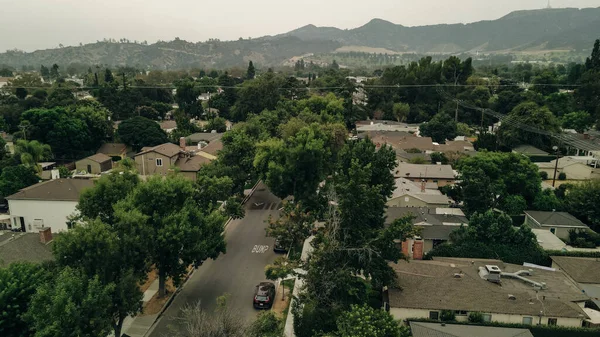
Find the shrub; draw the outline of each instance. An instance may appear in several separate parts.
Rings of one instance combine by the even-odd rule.
[[[409,153],[422,153],[422,151],[420,149],[416,148],[409,148],[411,149],[407,149],[406,152]]]
[[[559,172],[558,179],[561,180],[566,180],[567,178],[566,173],[562,172],[560,174]]]
[[[456,317],[455,316],[455,312],[452,310],[442,310],[440,316],[440,318],[441,320],[446,322],[451,321],[455,321]]]
[[[544,180],[548,180],[548,173],[545,171],[540,171],[540,175],[543,181]]]
[[[468,316],[468,321],[472,323],[482,323],[483,321],[483,314],[480,312],[470,312]]]

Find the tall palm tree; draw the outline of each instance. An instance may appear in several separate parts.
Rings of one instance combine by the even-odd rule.
[[[35,140],[31,141],[23,140],[18,140],[15,145],[16,154],[20,160],[22,164],[26,166],[33,167],[37,172],[41,172],[41,168],[38,163],[52,158],[51,148],[49,145],[41,143]]]

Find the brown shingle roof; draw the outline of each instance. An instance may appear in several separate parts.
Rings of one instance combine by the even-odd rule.
[[[128,147],[124,144],[120,143],[105,143],[100,147],[96,153],[102,153],[107,155],[114,154],[121,154],[126,152]]]
[[[552,256],[551,258],[559,267],[562,270],[577,282],[582,283],[600,284],[600,259],[596,258],[570,257],[564,256]]]
[[[211,162],[211,160],[207,158],[197,155],[185,158],[180,158],[176,161],[175,165],[183,172],[195,172],[199,171],[200,167]]]
[[[206,147],[205,147],[200,150],[211,155],[216,155],[218,151],[222,150],[223,148],[223,144],[221,140],[219,139],[211,141]]]
[[[136,156],[150,152],[155,152],[164,155],[168,157],[172,157],[180,153],[181,152],[181,148],[177,145],[170,143],[166,143],[154,147],[148,148],[143,148],[141,152],[136,155]]]
[[[93,155],[86,158],[84,159],[88,159],[100,164],[104,163],[108,161],[112,161],[111,157],[110,157],[103,153],[97,153]]]
[[[436,258],[432,261],[402,261],[391,265],[398,274],[398,288],[389,289],[390,307],[403,308],[441,310],[455,310],[476,311],[484,313],[515,314],[520,315],[537,316],[542,309],[546,317],[560,317],[583,318],[588,317],[575,302],[581,302],[587,299],[579,290],[563,273],[536,269],[527,278],[537,282],[546,282],[548,288],[537,292],[533,287],[519,280],[501,277],[501,286],[480,278],[478,268],[487,264],[497,265],[502,271],[513,272],[526,268],[522,266],[509,264],[496,260],[454,259]],[[514,295],[516,299],[509,299],[508,294]],[[455,274],[462,274],[462,277],[455,277]]]
[[[176,121],[168,120],[169,121],[164,121],[159,123],[160,126],[162,130],[175,129],[177,126]]]
[[[5,198],[8,200],[36,200],[59,201],[78,201],[81,193],[85,189],[93,187],[94,183],[92,180],[86,179],[57,179],[39,183],[23,189],[12,195]]]

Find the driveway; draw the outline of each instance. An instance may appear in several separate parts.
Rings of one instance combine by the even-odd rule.
[[[271,214],[275,218],[281,205],[281,201],[271,193],[262,183],[245,205],[246,213],[244,219],[231,221],[226,230],[227,253],[220,255],[218,259],[205,261],[194,273],[148,335],[154,337],[173,336],[172,329],[176,329],[177,325],[173,318],[177,316],[181,308],[187,303],[194,303],[200,300],[203,307],[211,311],[216,308],[216,298],[226,293],[230,294],[228,306],[250,323],[258,313],[253,307],[252,303],[255,286],[260,282],[266,280],[264,274],[264,267],[273,262],[277,255],[272,250],[274,240],[265,236],[266,221]]]

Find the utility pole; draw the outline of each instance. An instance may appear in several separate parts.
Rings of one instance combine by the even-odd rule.
[[[556,176],[557,174],[557,169],[559,158],[559,149],[557,146],[553,146],[553,148],[551,149],[555,150],[556,154],[556,158],[554,174],[553,179],[552,187],[555,187]]]

